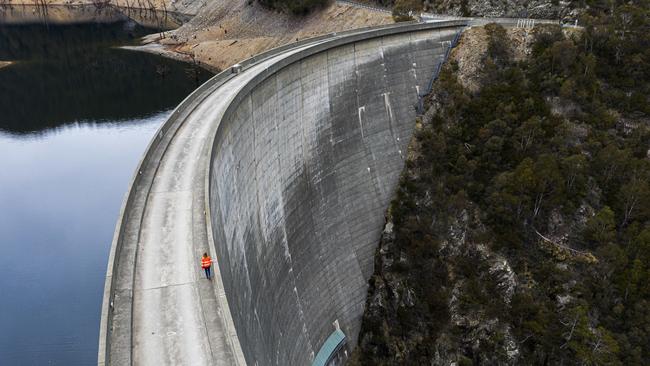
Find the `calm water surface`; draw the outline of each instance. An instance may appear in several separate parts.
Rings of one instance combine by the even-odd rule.
[[[90,365],[95,363],[105,270],[117,215],[132,174],[151,136],[178,103],[210,75],[189,66],[151,55],[115,49],[111,46],[131,43],[133,39],[151,31],[126,23],[105,25],[45,26],[0,26],[0,60],[19,61],[14,65],[0,70],[0,365]]]

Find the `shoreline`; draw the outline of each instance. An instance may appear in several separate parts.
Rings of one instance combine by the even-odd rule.
[[[197,66],[215,74],[223,71],[217,67],[201,62],[192,57],[192,55],[178,50],[170,49],[169,46],[161,44],[156,41],[148,43],[142,43],[141,45],[119,46],[116,48],[138,52],[144,52],[153,54],[170,59],[186,63],[193,66]]]

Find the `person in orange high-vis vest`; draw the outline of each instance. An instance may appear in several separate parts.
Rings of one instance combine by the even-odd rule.
[[[204,253],[202,258],[201,259],[201,265],[205,272],[206,276],[207,279],[211,279],[211,267],[213,262],[210,256],[206,253]]]

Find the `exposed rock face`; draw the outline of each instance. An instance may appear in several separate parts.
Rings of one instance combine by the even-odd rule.
[[[431,292],[425,292],[411,286],[419,272],[412,269],[424,263],[414,263],[412,253],[407,254],[412,248],[399,247],[395,242],[396,235],[405,235],[395,232],[392,220],[387,222],[376,258],[376,275],[370,280],[371,288],[366,311],[364,337],[361,341],[361,349],[372,351],[378,360],[385,354],[390,356],[385,363],[451,365],[472,362],[462,354],[474,354],[479,364],[512,364],[519,354],[518,344],[511,331],[509,323],[494,316],[489,308],[501,304],[509,304],[519,283],[516,275],[505,258],[493,252],[487,245],[477,242],[476,236],[483,229],[475,207],[470,207],[461,211],[446,225],[441,222],[432,224],[440,240],[433,252],[421,253],[428,258],[423,261],[437,272],[432,275],[422,274],[421,281],[429,281],[428,286]],[[492,297],[491,304],[478,308],[467,301],[468,293],[472,296]],[[432,202],[418,202],[423,212],[431,209]],[[435,345],[425,352],[428,356],[424,358],[420,346],[427,343]],[[388,349],[376,346],[378,337],[388,345]],[[407,324],[408,333],[394,332]],[[501,352],[481,352],[482,349],[501,350]],[[371,319],[384,319],[383,323],[375,324]],[[429,234],[423,234],[424,238],[414,238],[415,241],[424,240]],[[468,266],[476,269],[468,274]],[[431,313],[431,306],[438,308]]]
[[[461,197],[451,200],[450,206],[439,209],[452,215],[433,214],[441,203],[431,198],[433,188],[425,189],[424,193],[412,195],[418,214],[402,217],[397,199],[389,211],[388,218],[375,259],[375,276],[371,277],[369,295],[359,349],[366,353],[363,360],[357,352],[350,363],[371,364],[379,360],[378,364],[406,364],[462,365],[474,362],[481,364],[513,364],[520,352],[510,324],[497,316],[492,309],[508,305],[520,283],[506,258],[492,250],[481,238],[485,230],[477,207]],[[445,103],[444,97],[436,93],[430,103],[430,108],[417,127],[416,136],[411,143],[407,165],[403,175],[403,181],[418,179],[423,173],[423,147],[418,136],[427,133],[438,108]],[[429,222],[425,231],[420,227],[425,222]],[[475,296],[484,305],[476,306]],[[368,352],[374,362],[368,362]],[[463,356],[474,355],[474,359]]]

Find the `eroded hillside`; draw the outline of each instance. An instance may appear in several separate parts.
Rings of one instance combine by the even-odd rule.
[[[389,14],[372,11],[347,5],[334,3],[327,7],[303,16],[294,15],[265,8],[256,2],[245,0],[229,0],[225,1],[214,1],[205,6],[191,21],[158,42],[179,53],[190,55],[200,62],[215,68],[222,69],[246,58],[268,49],[298,40],[323,34],[393,22]]]

